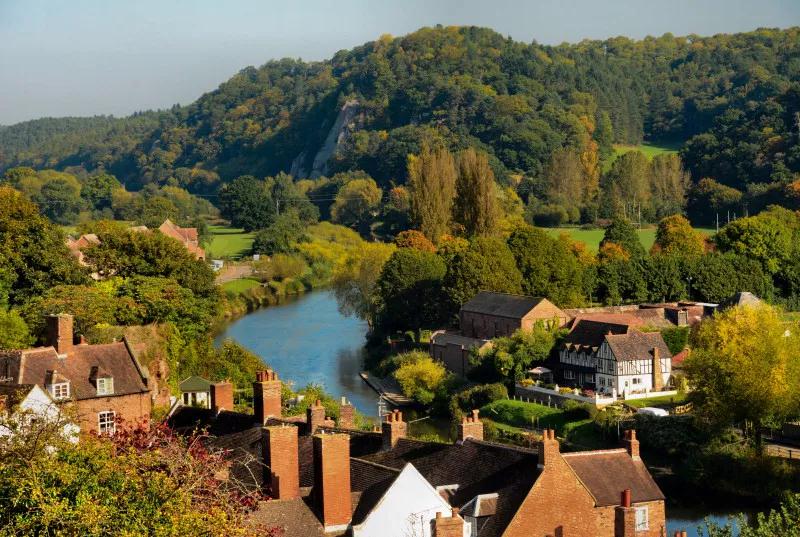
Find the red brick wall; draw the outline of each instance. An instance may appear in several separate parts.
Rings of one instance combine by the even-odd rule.
[[[77,401],[77,408],[78,420],[81,432],[86,433],[98,430],[98,412],[113,410],[117,418],[121,418],[128,425],[136,424],[143,420],[149,421],[152,408],[150,393],[137,394],[96,398]]]
[[[277,375],[274,371],[269,370],[258,372],[256,382],[253,383],[254,399],[253,398],[254,414],[263,424],[269,416],[280,417],[282,409],[281,404],[281,383]]]
[[[314,486],[313,493],[317,510],[326,530],[337,528],[344,529],[351,519],[350,452],[350,437],[345,434],[318,434],[313,437],[314,475]]]
[[[647,531],[635,532],[636,537],[662,537],[662,528],[666,531],[665,507],[663,501],[647,502],[634,503],[632,507],[644,506],[648,506],[649,529]],[[596,508],[598,519],[598,536],[614,537],[615,519],[615,506]]]
[[[221,410],[233,411],[234,407],[233,396],[233,385],[229,382],[219,382],[211,384],[211,408],[216,411]]]
[[[296,426],[275,426],[263,428],[263,458],[265,466],[265,482],[269,487],[268,493],[274,498],[281,499],[291,499],[299,497],[298,430]]]

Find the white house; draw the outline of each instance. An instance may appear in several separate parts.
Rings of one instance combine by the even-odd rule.
[[[408,463],[394,480],[377,503],[369,512],[361,523],[352,526],[352,537],[432,537],[433,522],[438,513],[445,518],[452,516],[452,508],[439,492],[422,476],[412,464]],[[470,533],[469,525],[464,526],[464,537],[469,537]]]
[[[182,392],[181,400],[183,405],[204,408],[210,408],[210,403],[211,381],[198,376],[191,376],[181,382],[178,389]]]
[[[669,383],[671,378],[672,356],[660,333],[656,332],[641,332],[636,329],[624,334],[607,334],[597,352],[596,379],[597,391],[604,393],[611,393],[615,391],[620,394],[638,393],[663,390]]]
[[[56,403],[49,393],[36,384],[0,384],[0,437],[9,437],[19,430],[37,422],[51,422],[55,423],[62,419],[61,407]],[[73,441],[77,441],[79,427],[72,423],[65,422],[62,433]]]

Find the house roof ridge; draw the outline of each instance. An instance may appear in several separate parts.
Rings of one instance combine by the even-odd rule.
[[[402,469],[398,469],[375,462],[364,459],[357,457],[349,457],[353,461],[357,461],[374,467],[385,470],[390,471],[399,475],[402,471]]]
[[[538,449],[529,448],[485,440],[480,440],[472,437],[468,437],[459,442],[462,444],[466,442],[472,442],[476,444],[484,445],[492,447],[496,447],[530,455],[538,453]]]
[[[612,449],[592,450],[580,451],[572,452],[568,452],[562,453],[562,456],[567,457],[589,456],[598,455],[603,455],[621,453],[627,453],[627,448],[610,448]]]

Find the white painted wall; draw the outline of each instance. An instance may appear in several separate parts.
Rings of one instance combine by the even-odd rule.
[[[44,389],[37,385],[33,385],[33,387],[15,410],[13,415],[0,417],[0,436],[10,436],[15,429],[25,426],[35,420],[43,420],[55,422],[61,418],[61,408]],[[69,423],[64,426],[63,434],[73,442],[77,442],[80,429],[76,424]]]
[[[443,517],[451,517],[451,507],[411,464],[407,464],[380,500],[362,523],[352,527],[353,537],[432,537],[431,527],[437,512],[442,513]],[[464,537],[469,537],[469,527],[465,524]]]

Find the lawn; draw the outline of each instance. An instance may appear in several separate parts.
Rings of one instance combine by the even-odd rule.
[[[560,228],[544,228],[552,237],[557,237],[562,233],[567,233],[572,240],[584,242],[590,252],[597,252],[601,241],[604,235],[604,230],[600,228],[586,229],[571,227],[564,227]],[[645,228],[638,230],[639,238],[646,250],[649,251],[655,241],[656,228]],[[715,231],[714,229],[698,228],[694,228],[698,231],[708,236],[712,235]]]
[[[209,226],[209,230],[212,235],[210,243],[206,246],[207,256],[210,259],[226,258],[229,259],[237,259],[250,254],[255,233],[247,233],[240,229],[216,225],[218,226]]]
[[[626,400],[625,403],[635,408],[654,407],[668,409],[685,403],[687,395],[679,393],[677,395],[671,396],[652,397],[643,399],[630,400]]]
[[[224,283],[222,287],[224,291],[238,294],[252,288],[258,287],[262,284],[256,280],[248,278],[242,278],[240,279],[234,280]]]

